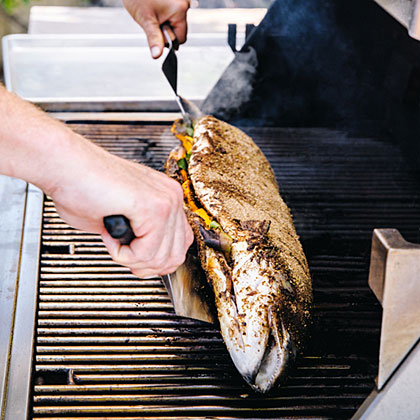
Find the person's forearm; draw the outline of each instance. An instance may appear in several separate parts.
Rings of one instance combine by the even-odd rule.
[[[38,186],[48,194],[54,189],[58,179],[66,168],[63,164],[66,156],[71,159],[78,148],[86,147],[86,141],[59,122],[50,117],[45,113],[6,90],[0,85],[0,174],[23,179]]]
[[[39,187],[52,198],[60,217],[70,225],[78,229],[101,234],[108,249],[114,260],[129,267],[133,273],[144,277],[173,272],[184,260],[185,254],[193,239],[193,235],[184,213],[182,189],[179,184],[162,173],[142,165],[122,159],[107,152],[41,111],[0,87],[0,174],[21,178]],[[129,219],[136,237],[129,246],[122,246],[105,231],[103,220],[105,216],[123,214]]]

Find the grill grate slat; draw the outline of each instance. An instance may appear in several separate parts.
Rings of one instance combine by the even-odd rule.
[[[50,200],[45,201],[39,285],[39,295],[33,397],[33,420],[50,419],[159,419],[163,420],[215,418],[222,419],[268,418],[321,419],[350,418],[373,388],[377,370],[381,309],[367,285],[371,231],[377,227],[396,227],[409,241],[418,242],[420,222],[420,185],[394,146],[368,138],[354,138],[338,130],[319,129],[245,128],[263,150],[272,164],[283,196],[290,206],[309,261],[314,287],[314,322],[308,346],[284,385],[265,396],[256,395],[247,387],[234,368],[218,331],[206,324],[177,317],[160,279],[141,280],[111,260],[98,236],[73,230],[61,220]],[[120,156],[160,169],[170,150],[177,142],[170,133],[168,124],[79,124],[71,127],[99,145]]]

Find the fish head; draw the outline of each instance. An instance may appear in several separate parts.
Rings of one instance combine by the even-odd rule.
[[[223,265],[223,261],[217,257],[214,250],[207,249],[208,256],[207,261],[212,261],[207,267],[207,272],[211,275],[215,289],[216,303],[222,335],[233,362],[240,373],[246,381],[255,391],[263,393],[272,388],[285,374],[288,367],[296,356],[297,348],[281,312],[282,301],[281,297],[284,286],[291,287],[286,282],[285,276],[271,267],[269,262],[260,260],[257,252],[248,251],[247,243],[236,242],[232,247],[232,269],[229,273]]]
[[[297,348],[290,334],[286,328],[284,323],[281,319],[281,315],[270,307],[268,313],[270,329],[265,352],[256,371],[252,381],[248,382],[252,388],[256,391],[264,393],[271,389],[280,379],[286,375],[288,368],[293,362],[296,357],[297,352]]]
[[[230,341],[230,345],[227,345],[232,359],[239,372],[255,392],[266,393],[271,389],[285,377],[288,371],[289,366],[293,364],[297,354],[297,347],[290,333],[286,327],[284,322],[281,318],[281,313],[275,310],[270,306],[267,311],[267,326],[262,329],[259,338],[259,342],[252,340],[247,340],[246,335],[242,334],[242,345],[237,346],[237,338],[241,332],[234,332],[228,339],[225,334],[225,341]]]

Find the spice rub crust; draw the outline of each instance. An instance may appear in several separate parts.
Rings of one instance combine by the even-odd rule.
[[[189,164],[189,173],[196,197],[211,216],[215,218],[227,234],[237,241],[244,239],[244,235],[253,235],[252,229],[247,230],[246,225],[270,223],[268,231],[262,235],[260,243],[256,244],[260,249],[262,258],[267,257],[287,278],[294,290],[289,299],[285,299],[281,305],[290,316],[290,309],[297,317],[291,322],[304,327],[309,318],[309,311],[312,300],[312,291],[308,265],[296,232],[289,209],[281,197],[272,168],[262,152],[249,136],[237,128],[210,116],[205,116],[198,121],[195,127],[194,142]]]

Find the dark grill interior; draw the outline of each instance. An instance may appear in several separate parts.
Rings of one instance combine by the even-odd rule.
[[[418,242],[420,220],[419,181],[409,170],[397,148],[388,143],[329,129],[245,128],[265,153],[273,167],[283,196],[291,209],[309,261],[314,287],[314,323],[308,345],[287,383],[265,396],[254,394],[235,371],[218,331],[205,324],[176,317],[160,280],[142,280],[112,262],[98,236],[83,233],[70,228],[59,219],[52,203],[46,200],[44,214],[33,396],[33,419],[103,418],[112,419],[258,418],[331,419],[350,418],[373,388],[377,368],[381,310],[367,284],[371,233],[374,227],[397,227],[408,241]],[[176,141],[169,132],[169,125],[80,123],[71,127],[115,154],[159,168]]]

